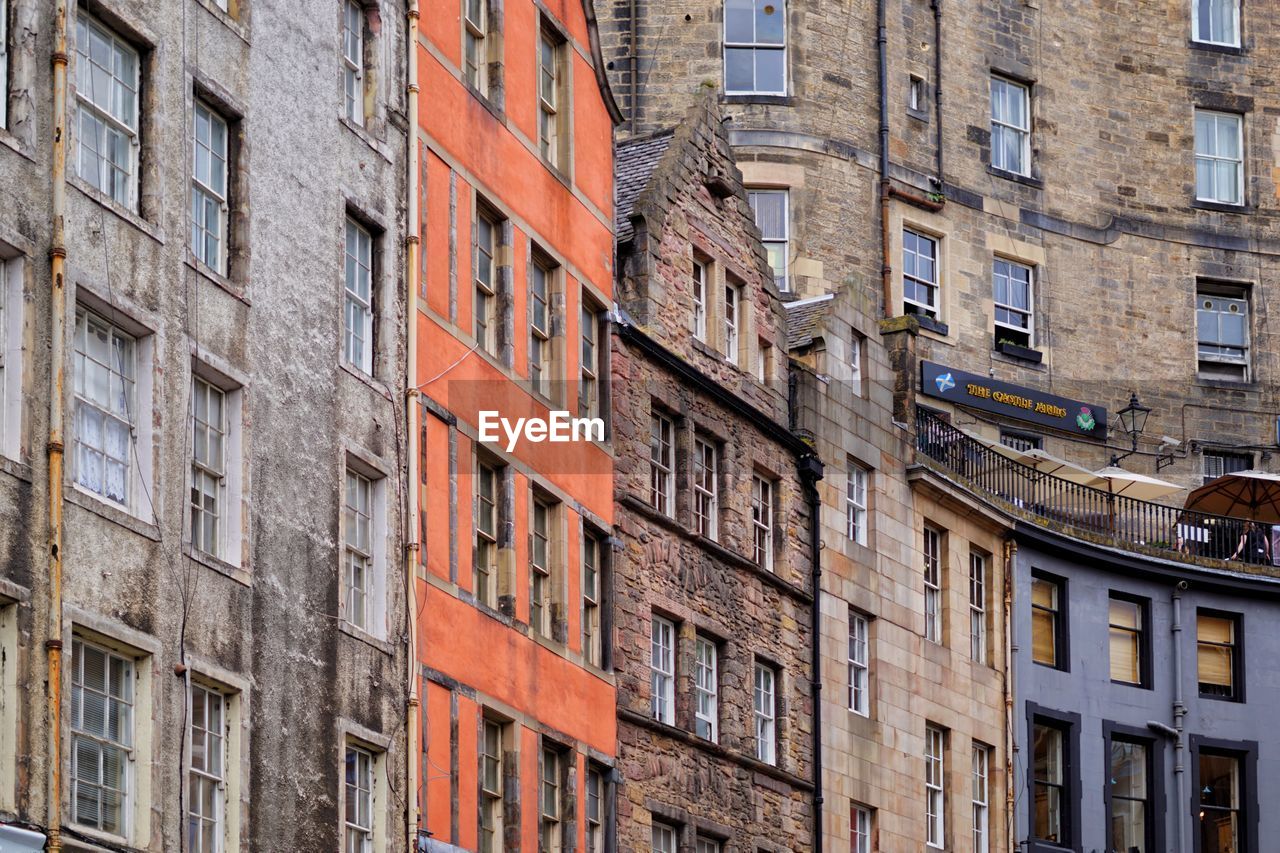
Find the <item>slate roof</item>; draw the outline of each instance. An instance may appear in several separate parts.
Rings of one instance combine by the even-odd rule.
[[[618,244],[633,239],[634,233],[630,219],[636,200],[647,184],[652,173],[664,155],[672,139],[674,130],[667,130],[656,134],[623,142],[618,145],[615,161],[616,196],[615,215]]]
[[[833,302],[833,295],[785,303],[787,318],[788,349],[793,350],[797,348],[809,346],[820,332],[825,318]]]

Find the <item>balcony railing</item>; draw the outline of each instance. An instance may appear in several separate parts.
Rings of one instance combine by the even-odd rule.
[[[1125,550],[1137,551],[1188,562],[1232,559],[1240,544],[1246,519],[1207,514],[1124,496],[1050,475],[1016,461],[978,441],[931,412],[916,409],[917,453],[944,468],[969,488],[1020,515],[1064,533]],[[1270,525],[1262,525],[1262,531],[1269,535]]]

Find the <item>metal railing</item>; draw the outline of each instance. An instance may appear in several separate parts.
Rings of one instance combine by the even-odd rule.
[[[918,408],[916,415],[916,452],[946,468],[971,488],[1049,526],[1126,550],[1156,551],[1171,559],[1232,559],[1240,547],[1247,519],[1214,515],[1133,498],[1063,479],[1019,462],[979,442],[931,412]],[[1240,559],[1260,562],[1258,555],[1243,553]],[[1270,535],[1270,525],[1259,525],[1259,535]]]

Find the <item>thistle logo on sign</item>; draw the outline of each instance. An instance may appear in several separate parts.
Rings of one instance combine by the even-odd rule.
[[[481,410],[479,414],[478,437],[481,443],[501,443],[504,436],[506,453],[513,452],[518,442],[523,439],[531,443],[551,442],[556,443],[605,441],[605,426],[602,418],[573,418],[568,411],[551,411],[548,418],[532,417],[518,417],[513,420],[501,416],[499,412],[492,410]]]
[[[1084,430],[1089,431],[1093,430],[1096,426],[1096,422],[1089,407],[1082,406],[1079,413],[1076,418],[1076,422],[1079,427]]]

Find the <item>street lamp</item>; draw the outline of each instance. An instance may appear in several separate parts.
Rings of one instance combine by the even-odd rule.
[[[1131,437],[1131,450],[1121,455],[1113,455],[1110,465],[1118,465],[1120,461],[1137,452],[1139,436],[1144,432],[1147,420],[1152,409],[1141,404],[1136,392],[1131,392],[1131,397],[1128,405],[1117,412],[1122,430]]]

